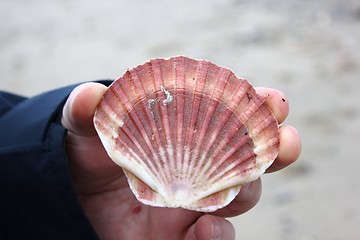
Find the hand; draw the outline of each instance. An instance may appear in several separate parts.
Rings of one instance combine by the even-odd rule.
[[[243,186],[239,194],[228,206],[213,213],[207,214],[181,209],[160,208],[143,205],[137,201],[129,188],[125,177],[121,169],[113,163],[106,153],[96,133],[92,121],[95,109],[106,89],[103,85],[95,83],[86,83],[73,90],[64,107],[63,112],[62,125],[68,129],[68,134],[66,139],[70,170],[74,185],[81,204],[91,223],[101,239],[185,239],[189,240],[222,239],[230,240],[235,238],[235,231],[233,225],[224,218],[242,214],[252,208],[259,200],[261,193],[261,183],[259,179]],[[297,130],[290,126],[280,126],[280,151],[278,157],[267,172],[276,171],[285,167],[292,163],[299,157],[301,144]],[[257,88],[257,92],[264,97],[280,124],[284,121],[289,111],[287,99],[281,91],[265,88]]]

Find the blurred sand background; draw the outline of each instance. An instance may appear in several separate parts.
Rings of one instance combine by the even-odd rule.
[[[356,0],[258,0],[207,0],[191,1],[139,0],[109,1],[65,0],[50,1],[0,0],[0,88],[29,96],[48,90],[77,82],[118,77],[128,68],[142,63],[151,58],[184,55],[194,58],[202,58],[232,69],[237,75],[248,79],[256,86],[266,86],[280,89],[289,96],[291,111],[286,123],[298,127],[303,139],[303,149],[300,161],[283,171],[263,177],[263,195],[258,205],[248,213],[231,219],[237,230],[237,239],[260,239],[327,240],[360,239],[360,139],[360,1]]]

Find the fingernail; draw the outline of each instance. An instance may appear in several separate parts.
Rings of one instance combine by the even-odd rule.
[[[212,221],[212,232],[211,239],[214,240],[220,240],[222,235],[222,230],[220,224],[220,222],[214,217]]]

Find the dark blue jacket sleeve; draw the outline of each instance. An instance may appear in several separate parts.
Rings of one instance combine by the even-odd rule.
[[[75,86],[69,86],[33,97],[28,99],[8,93],[0,92],[0,239],[99,239],[83,211],[75,193],[68,170],[67,158],[65,150],[64,140],[66,135],[66,130],[60,125],[59,120],[62,108],[69,94]],[[101,82],[108,85],[110,81]]]

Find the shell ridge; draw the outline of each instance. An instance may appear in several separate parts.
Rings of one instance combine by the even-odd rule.
[[[209,69],[210,63],[206,61],[204,62],[198,62],[195,80],[195,86],[193,90],[192,97],[192,103],[190,115],[190,125],[188,129],[188,133],[186,137],[187,142],[186,145],[189,149],[184,167],[184,174],[186,174],[185,178],[189,179],[190,172],[188,169],[194,168],[193,167],[194,162],[190,160],[193,159],[192,155],[194,154],[194,150],[192,147],[194,139],[193,136],[196,130],[197,131],[196,127],[197,117],[199,113],[199,109],[201,101],[202,92],[205,87],[205,81],[207,73],[208,67]]]
[[[246,111],[240,113],[239,118],[239,120],[247,125],[248,125],[249,121],[248,121],[252,114],[256,112],[265,102],[265,100],[261,97],[259,96],[255,98],[254,99],[253,94],[256,94],[254,89],[249,88],[248,90],[251,90],[252,93],[249,91],[246,92],[246,98],[249,99],[244,101],[248,101]]]
[[[145,114],[147,121],[142,121],[138,114],[135,115],[136,119],[135,122],[139,122],[137,128],[141,129],[142,136],[145,141],[146,147],[151,151],[151,156],[148,156],[148,159],[152,159],[154,161],[148,161],[152,163],[151,168],[152,172],[157,172],[161,177],[161,182],[165,185],[168,180],[166,176],[161,170],[162,169],[161,162],[161,157],[158,151],[155,152],[154,145],[159,148],[159,142],[158,135],[153,133],[155,128],[156,130],[156,125],[149,109],[147,108],[149,107],[148,102],[144,101],[139,101],[141,104],[141,109]],[[131,71],[131,79],[134,83],[136,87],[136,92],[146,100],[147,97],[144,87],[140,77],[139,70],[135,69]],[[147,129],[151,131],[151,139],[146,130]],[[146,122],[151,124],[147,127],[145,127]],[[154,140],[152,140],[153,136],[152,134],[154,134]]]
[[[158,149],[159,149],[159,158],[160,160],[159,165],[161,174],[163,174],[165,181],[164,186],[168,185],[170,183],[171,179],[171,178],[170,174],[166,171],[161,171],[163,169],[163,165],[167,162],[167,158],[164,150],[165,146],[163,144],[164,139],[162,140],[160,131],[162,131],[161,124],[160,108],[159,104],[155,104],[159,102],[161,90],[156,81],[156,77],[157,77],[156,73],[154,71],[154,65],[160,66],[159,61],[153,60],[149,62],[148,61],[147,67],[148,65],[150,76],[151,74],[151,81],[153,85],[153,89],[155,97],[155,101],[153,106],[149,104],[149,110],[152,117],[152,126],[151,128],[154,135],[154,139],[156,140]],[[160,117],[156,117],[155,113],[158,113]],[[144,78],[144,82],[148,81]],[[160,126],[157,125],[158,122]]]
[[[253,140],[254,144],[254,152],[257,154],[263,153],[261,155],[264,163],[269,162],[267,167],[271,165],[277,155],[274,151],[270,151],[271,148],[277,149],[279,145],[279,136],[277,120],[273,116],[270,110],[268,115],[264,117],[263,121],[258,122],[255,126],[256,127],[252,126],[253,131],[248,132],[250,136]],[[265,133],[263,133],[267,128],[269,132],[269,128],[274,129],[272,138],[266,134],[265,142],[263,137],[260,136],[264,135],[265,137]],[[268,108],[263,102],[262,108]],[[262,156],[265,152],[267,156]],[[259,162],[260,164],[263,162]]]
[[[203,179],[206,180],[205,184],[211,182],[212,182],[211,177],[211,175],[220,169],[221,169],[221,167],[225,162],[228,159],[235,153],[240,146],[248,144],[249,140],[250,139],[248,135],[245,135],[233,146],[221,156],[218,157],[222,157],[221,158],[213,164],[213,165],[206,173]],[[236,133],[234,130],[233,134],[229,135],[227,138],[227,142],[231,141],[231,140]],[[221,176],[221,172],[215,176],[219,176]],[[225,147],[227,143],[223,143],[224,147]],[[219,155],[214,155],[214,157],[217,157]],[[223,148],[218,151],[220,152]],[[217,178],[216,177],[212,177],[215,178]]]
[[[158,119],[162,122],[160,123],[163,127],[164,144],[167,144],[161,148],[164,150],[164,158],[163,156],[164,162],[168,162],[169,166],[169,169],[163,169],[167,174],[171,184],[171,174],[170,169],[174,169],[173,153],[169,152],[169,150],[173,149],[173,145],[171,139],[171,131],[170,126],[167,109],[167,106],[162,104],[157,104],[159,109],[160,119]],[[164,82],[163,76],[164,66],[158,60],[155,60],[151,61],[151,67],[154,78],[155,88],[160,92],[166,97],[166,95],[162,90],[161,92],[162,87],[166,89],[167,87],[165,83]]]
[[[271,111],[267,116],[260,121],[253,121],[257,124],[252,124],[253,128],[253,130],[249,132],[250,136],[256,137],[254,136],[258,135],[273,123],[276,121],[272,116],[272,115]],[[267,107],[262,104],[263,105],[259,106],[259,110],[258,108],[257,111],[261,110],[260,107]],[[250,119],[248,120],[253,120],[251,119]]]
[[[249,86],[248,84],[246,89],[243,85],[247,83],[245,80],[242,80],[235,92],[238,93],[233,95],[231,99],[228,103],[232,103],[231,107],[227,104],[228,111],[225,111],[220,114],[221,115],[219,120],[216,126],[216,128],[213,132],[213,136],[211,136],[210,140],[207,145],[205,149],[206,154],[206,158],[209,159],[209,160],[203,168],[202,172],[198,175],[204,176],[204,173],[209,171],[208,170],[212,163],[211,158],[216,158],[219,153],[228,143],[236,133],[237,132],[232,132],[232,134],[231,135],[227,134],[226,139],[224,136],[223,141],[221,140],[222,144],[220,144],[213,149],[213,146],[216,141],[220,135],[220,132],[223,127],[225,127],[225,124],[232,115],[235,114],[232,105],[236,106],[238,106],[238,104],[241,100],[245,94]]]
[[[211,95],[207,103],[205,116],[203,120],[203,123],[200,130],[199,135],[195,149],[199,150],[195,154],[193,161],[196,161],[197,156],[202,145],[208,143],[204,143],[205,136],[207,133],[208,127],[210,127],[210,123],[218,107],[220,98],[227,82],[227,78],[229,77],[230,73],[227,69],[223,69],[219,68],[221,69],[215,77],[216,80],[217,78],[216,85],[213,87]],[[194,172],[192,178],[200,178],[199,172],[201,167],[203,166],[206,159],[206,150],[204,154],[200,157]]]
[[[184,94],[177,94],[175,98],[175,114],[176,118],[175,122],[176,126],[175,129],[177,130],[175,134],[176,134],[175,138],[177,143],[175,148],[176,162],[176,169],[182,174],[184,162],[183,161],[184,142],[183,137],[184,122],[185,104],[185,84],[186,74],[187,58],[179,58],[174,62],[175,74],[175,84],[176,88],[180,89],[184,89]]]
[[[157,172],[157,169],[159,169],[153,161],[145,161],[145,159],[156,159],[156,154],[154,154],[155,151],[153,150],[149,139],[146,133],[145,127],[143,125],[139,117],[136,112],[137,111],[129,111],[128,115],[134,124],[134,126],[130,131],[125,125],[119,129],[123,131],[127,131],[126,135],[134,144],[140,152],[142,155],[141,160],[142,158],[142,166],[147,168],[148,169],[148,173],[153,173]],[[138,139],[134,137],[134,133],[135,129],[144,141],[145,144],[141,144]],[[164,181],[163,178],[160,178],[161,182]],[[148,151],[144,148],[147,147]]]
[[[139,168],[140,167],[138,167],[134,169],[139,169],[143,171],[148,172],[147,168],[141,160],[138,154],[136,154],[123,138],[117,138],[119,134],[115,133],[113,128],[109,127],[106,131],[107,132],[99,132],[99,136],[104,145],[105,147],[106,145],[107,152],[112,159],[119,165],[127,169],[132,169],[134,165],[143,166]],[[118,151],[109,151],[109,149],[116,149],[116,143],[120,143],[119,142],[124,145],[127,150],[128,148],[128,153],[122,153],[122,154]],[[156,184],[156,179],[152,178],[155,182],[151,181],[146,181],[149,185],[150,186],[155,187],[160,184]],[[94,122],[96,122],[95,126],[98,130],[99,128],[99,124],[98,119],[94,119]],[[105,134],[105,133],[109,133],[112,137],[111,139],[108,139]],[[125,161],[124,158],[126,159],[130,158],[134,160],[134,162],[130,161]],[[112,139],[117,139],[117,141],[112,141]]]
[[[114,154],[109,153],[109,154],[114,161],[119,165],[123,167],[142,180],[144,182],[150,187],[154,189],[154,191],[158,191],[158,190],[161,185],[159,184],[155,184],[157,178],[154,178],[152,172],[146,164],[142,160],[146,154],[140,147],[139,149],[139,143],[130,135],[131,136],[128,140],[132,141],[135,146],[139,151],[136,153],[126,142],[126,141],[121,138],[120,138],[116,141],[121,142],[121,143],[124,147],[128,149],[127,153],[120,154],[117,150]],[[141,172],[145,172],[147,177],[147,179],[143,179]],[[132,159],[136,164],[138,167],[133,168],[134,164],[128,159]],[[143,155],[142,158],[139,154],[139,152]],[[134,171],[135,168],[135,173]],[[148,180],[151,179],[150,181]]]
[[[159,163],[160,171],[164,175],[165,179],[164,187],[171,183],[171,174],[163,167],[169,159],[165,144],[166,144],[167,140],[163,133],[164,130],[162,126],[163,119],[161,114],[161,110],[162,104],[158,104],[161,98],[161,95],[164,94],[161,90],[161,82],[160,84],[155,80],[159,78],[159,73],[156,69],[161,67],[161,64],[155,59],[149,62],[148,66],[150,75],[151,75],[151,80],[154,87],[154,91],[156,102],[151,108],[150,110],[153,117],[152,121],[154,125],[152,128],[152,132],[154,133],[154,137],[157,139],[158,145],[158,149],[159,157],[161,161]],[[148,81],[146,78],[144,82]]]
[[[258,153],[274,146],[274,145],[278,145],[279,143],[278,138],[272,138],[267,141],[262,143],[262,145],[259,145],[254,148],[254,152],[257,153]]]
[[[214,184],[215,180],[221,178],[222,180],[222,184],[224,184],[229,181],[235,176],[236,176],[236,181],[235,185],[242,184],[243,181],[240,181],[247,177],[247,174],[245,176],[244,173],[248,173],[250,168],[242,169],[239,170],[235,168],[241,165],[249,165],[255,160],[253,160],[255,156],[256,159],[256,154],[250,152],[240,158],[239,158],[231,163],[227,166],[220,172],[208,179],[209,183],[210,183]],[[240,173],[241,179],[239,176]]]
[[[129,149],[128,154],[132,155],[133,160],[138,160],[136,161],[148,174],[153,176],[153,173],[157,171],[155,171],[155,167],[151,161],[144,161],[144,159],[151,159],[152,156],[149,156],[143,148],[137,139],[132,134],[130,129],[129,129],[124,124],[124,126],[120,128],[123,133],[123,137],[118,138],[117,141],[123,145],[125,149]],[[126,136],[129,139],[134,146],[134,147],[132,147],[126,143],[125,139],[122,139]],[[164,180],[161,178],[157,178],[151,177],[154,179],[159,179],[161,183]],[[137,174],[133,173],[135,175],[141,179],[142,179],[141,176],[137,176]],[[124,162],[120,160],[123,166],[124,166]],[[136,153],[135,151],[135,147],[138,151]],[[132,172],[131,168],[129,171]],[[131,152],[129,151],[131,148]],[[143,181],[146,182],[147,184],[147,181]]]
[[[113,131],[114,133],[114,129],[123,125],[123,123],[122,119],[120,119],[118,115],[113,112],[111,108],[107,105],[102,104],[101,108],[97,109],[95,114],[98,116],[100,115],[100,117],[98,118],[94,118],[94,125],[96,130],[102,134],[103,130],[104,131],[112,136],[114,136]],[[110,121],[110,120],[116,123],[116,125],[115,126],[107,125],[103,124],[102,121],[98,120],[101,118],[105,118]]]
[[[257,134],[250,131],[248,134],[248,136],[244,136],[243,140],[244,140],[244,142],[240,141],[229,151],[222,157],[222,159],[217,162],[212,169],[206,172],[207,173],[204,178],[205,180],[206,178],[208,182],[213,182],[214,180],[207,179],[212,175],[220,166],[222,164],[226,161],[226,159],[230,157],[234,152],[235,154],[236,149],[240,147],[242,144],[246,144],[248,142],[246,141],[245,141],[247,138],[251,139],[254,141],[253,139],[256,135]],[[257,146],[255,142],[253,142],[254,146],[254,150],[255,154],[262,151],[263,149],[258,148],[257,150],[256,148]],[[256,104],[252,104],[252,106],[256,106],[251,109],[256,109],[257,111],[261,105]],[[262,126],[265,126],[269,124],[264,124],[263,118],[262,121],[259,121],[259,124],[262,124]],[[217,174],[219,175],[213,177],[213,179],[215,179],[225,173],[221,173],[223,174]],[[249,128],[245,122],[245,125],[246,129],[250,129]],[[213,156],[215,157],[217,156],[217,152],[215,155],[215,152]],[[231,138],[227,138],[228,142],[230,139]],[[260,143],[264,144],[263,142]],[[222,144],[224,145],[228,144],[226,143],[227,144]]]
[[[258,146],[262,146],[260,147],[262,148],[257,147],[257,144],[254,141],[254,145],[253,149],[255,156],[256,156],[258,152],[260,152],[264,150],[264,147],[263,147],[265,144],[265,147],[270,147],[275,144],[277,139],[275,137],[275,141],[271,141],[271,138],[268,142],[270,143],[266,144],[263,142],[261,142],[261,145],[259,143]],[[239,148],[242,143],[240,142],[239,141],[233,149],[232,147],[232,150],[225,155],[224,154],[222,161],[221,159],[217,165],[216,163],[216,167],[211,171],[209,171],[207,172],[209,176],[218,168],[220,163],[223,163],[226,159],[226,158],[231,156],[230,153],[233,154],[235,149]],[[225,173],[220,174],[220,172],[218,176],[214,176],[213,179],[215,179],[219,178],[220,175],[225,174]],[[268,123],[264,124],[264,121],[260,121],[260,124],[265,125],[267,125],[271,123]],[[208,179],[209,182],[213,182],[215,180],[212,180]],[[250,133],[249,134],[250,139],[252,139],[253,135],[252,137]],[[248,159],[246,158],[241,161],[245,161]],[[261,161],[259,164],[263,164]],[[269,122],[271,122],[270,120]],[[245,141],[244,143],[246,143]],[[256,168],[258,168],[257,166]]]
[[[253,144],[253,135],[251,135],[249,131],[248,135],[243,136],[243,138],[234,145],[236,146],[232,146],[230,150],[225,153],[221,158],[221,159],[217,161],[214,167],[210,170],[205,173],[207,173],[205,178],[203,179],[207,179],[214,172],[234,153],[236,149],[240,147],[241,145],[246,144],[248,139],[251,139]],[[263,102],[260,98],[260,100],[249,99],[248,104],[250,104],[249,108],[250,109],[241,115],[243,116],[238,118],[242,119],[248,119],[251,114],[260,108],[263,103]],[[224,140],[223,144],[221,144],[216,152],[217,153],[213,155],[213,157],[217,157],[218,153],[221,151],[220,146],[225,147],[229,141],[233,138],[236,133],[236,131],[235,131],[229,136],[223,138],[225,139],[222,139],[227,141],[225,142]],[[242,95],[241,99],[238,99],[241,101],[245,99],[243,98],[248,98],[248,91],[250,87],[250,85],[249,84],[245,94]],[[249,129],[249,127],[247,123],[240,120],[240,124],[244,124],[245,129]],[[247,101],[247,99],[244,100]]]
[[[248,81],[243,79],[239,79],[240,81],[240,83],[234,94],[233,98],[227,103],[227,107],[233,112],[236,112],[236,109],[238,109],[242,100],[243,100],[246,95],[246,94],[251,86]],[[233,101],[234,98],[237,101]]]
[[[116,97],[118,99],[122,99],[121,103],[124,107],[124,108],[128,113],[128,115],[131,120],[131,122],[133,122],[135,126],[136,127],[132,129],[139,131],[137,132],[146,139],[144,131],[146,132],[143,127],[138,115],[137,115],[135,111],[131,111],[134,109],[130,108],[131,104],[128,103],[132,101],[130,101],[128,96],[124,90],[122,85],[118,84],[119,85],[114,85],[114,90],[112,87],[111,90]],[[146,151],[136,138],[132,134],[130,129],[126,128],[125,125],[119,129],[123,131],[127,130],[126,136],[130,137],[129,139],[136,147],[139,150],[143,157],[141,158],[142,162],[141,166],[145,168],[146,168],[148,173],[156,172],[156,168],[155,167],[151,161],[144,161],[144,159],[153,159],[146,152]],[[131,80],[131,74],[130,71],[136,71],[133,69],[129,71],[127,77],[130,78],[130,79],[122,79],[123,81],[130,80]],[[132,81],[134,81],[133,78]]]

